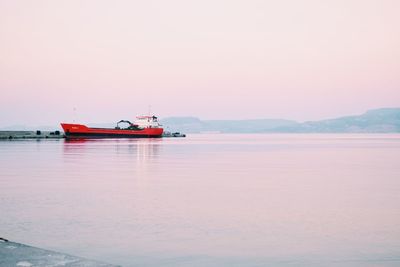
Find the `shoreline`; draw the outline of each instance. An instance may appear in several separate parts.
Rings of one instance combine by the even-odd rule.
[[[52,251],[19,243],[10,241],[0,237],[0,266],[5,267],[16,267],[51,266],[82,267],[116,267],[119,265],[114,265],[95,260],[88,259],[59,252]]]

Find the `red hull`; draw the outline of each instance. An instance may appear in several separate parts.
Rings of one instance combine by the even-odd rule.
[[[61,123],[63,129],[67,138],[154,138],[161,137],[163,132],[163,128],[147,128],[135,130],[123,129],[99,128],[90,128],[84,125],[79,124],[75,124]]]

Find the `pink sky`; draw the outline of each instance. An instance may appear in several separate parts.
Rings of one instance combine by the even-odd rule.
[[[15,124],[41,125],[73,120],[76,107],[76,118],[81,122],[112,122],[121,119],[131,119],[136,115],[147,113],[149,104],[158,117],[194,115],[204,119],[283,118],[301,120],[312,120],[361,113],[371,108],[400,107],[400,0],[294,1],[234,1],[230,0],[174,1],[0,1],[0,126]]]

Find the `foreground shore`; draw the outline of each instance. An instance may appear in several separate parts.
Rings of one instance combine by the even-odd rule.
[[[114,267],[117,266],[93,260],[86,259],[57,252],[47,250],[9,241],[5,239],[0,239],[0,266],[5,267],[37,267],[44,266],[48,267],[53,266],[78,267]]]

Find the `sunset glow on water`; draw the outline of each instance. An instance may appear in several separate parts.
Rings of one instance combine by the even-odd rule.
[[[164,139],[68,141],[4,141],[0,142],[1,233],[9,239],[36,246],[126,266],[395,266],[399,263],[400,235],[399,191],[400,187],[400,135],[345,135],[323,134],[317,135],[199,134],[180,139]]]

